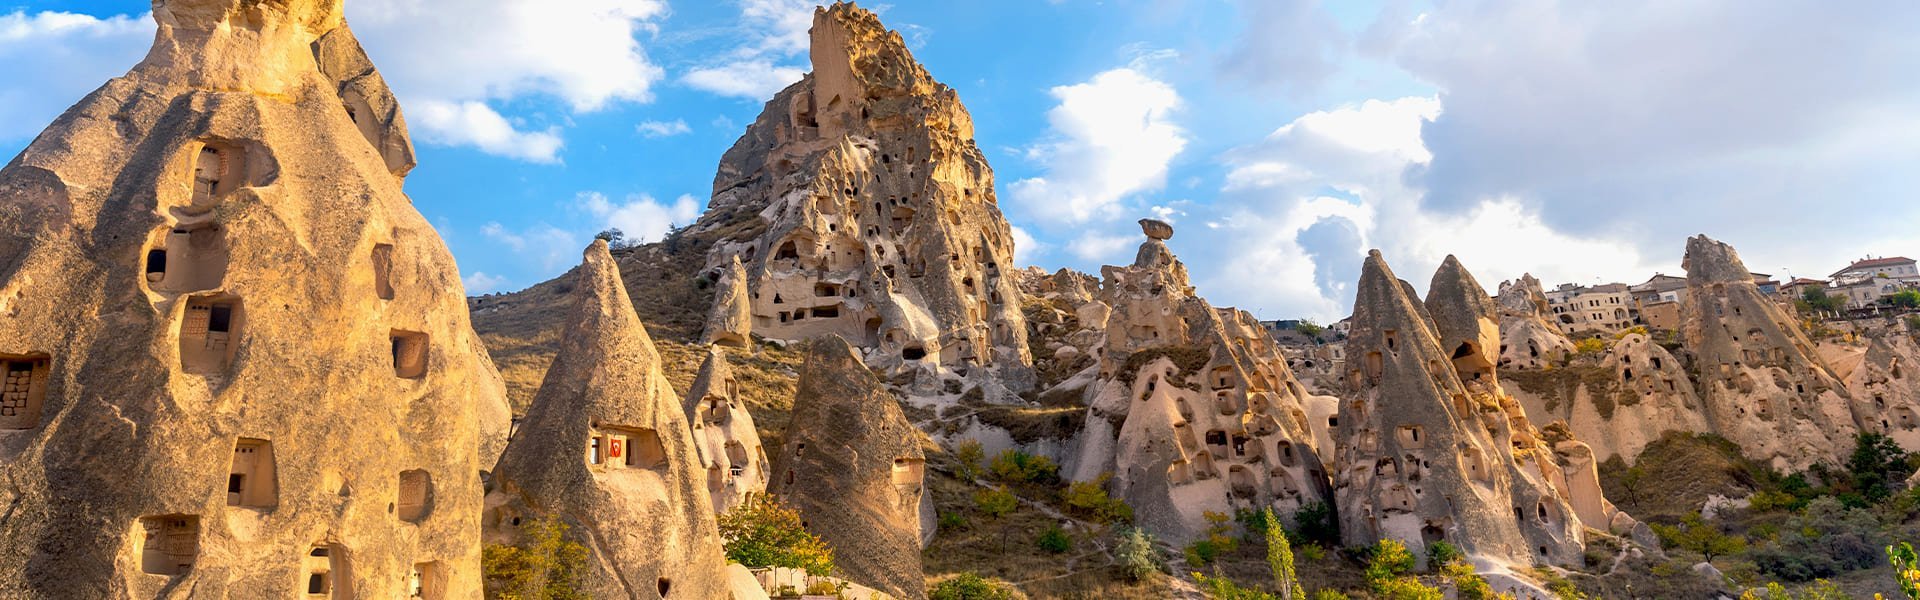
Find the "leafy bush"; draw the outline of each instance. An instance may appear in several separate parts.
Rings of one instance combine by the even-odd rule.
[[[1904,596],[1910,600],[1920,600],[1920,555],[1916,555],[1914,548],[1905,541],[1896,546],[1890,545],[1886,547],[1885,552],[1891,565],[1895,570],[1897,582],[1901,589]]]
[[[943,511],[938,514],[938,528],[943,530],[960,529],[964,529],[968,527],[969,523],[965,516],[957,512],[949,511]]]
[[[1453,545],[1443,540],[1434,542],[1427,547],[1429,565],[1446,565],[1464,558],[1464,554]]]
[[[1279,596],[1256,590],[1242,587],[1223,576],[1208,576],[1197,571],[1191,574],[1210,600],[1278,600]]]
[[[1010,513],[1018,506],[1018,500],[1013,494],[1003,489],[995,489],[979,490],[974,496],[976,509],[991,518],[997,518]]]
[[[805,591],[806,595],[813,595],[836,596],[841,592],[842,586],[827,580],[819,580],[808,584]]]
[[[1606,342],[1598,338],[1586,338],[1578,341],[1573,345],[1576,353],[1582,356],[1595,356],[1605,352],[1607,348]]]
[[[1062,554],[1071,549],[1072,541],[1063,529],[1056,525],[1044,531],[1038,536],[1036,543],[1042,550],[1054,554]]]
[[[1364,572],[1364,577],[1371,591],[1378,597],[1390,600],[1441,600],[1444,596],[1440,590],[1423,584],[1417,579],[1408,575],[1414,567],[1415,559],[1402,543],[1395,540],[1382,540],[1371,549],[1371,558]]]
[[[1863,432],[1856,436],[1856,447],[1849,457],[1847,465],[1852,490],[1858,492],[1869,502],[1878,502],[1887,498],[1891,493],[1894,484],[1901,481],[1914,470],[1908,463],[1908,453],[1885,434]]]
[[[756,494],[746,502],[735,507],[719,517],[718,523],[727,558],[750,568],[777,567],[800,569],[811,575],[824,576],[835,570],[833,552],[821,539],[806,531],[797,512],[780,504],[769,496]]]
[[[929,590],[928,596],[930,600],[1013,600],[1013,593],[1001,585],[987,580],[972,572],[967,572],[951,578],[940,581]]]
[[[992,476],[995,480],[1007,483],[1021,483],[1026,482],[1047,483],[1057,480],[1058,467],[1052,460],[1044,456],[1031,454],[1017,449],[1007,449],[996,455],[989,467]]]
[[[1798,595],[1792,594],[1783,586],[1778,583],[1770,582],[1763,588],[1752,589],[1748,590],[1741,596],[1741,600],[1852,600],[1850,596],[1829,581],[1823,579],[1816,581]]]
[[[1913,290],[1902,290],[1886,297],[1887,303],[1895,307],[1902,308],[1913,308],[1920,307],[1920,293]]]
[[[1468,563],[1454,550],[1456,554],[1451,560],[1441,563],[1439,570],[1442,577],[1454,586],[1459,600],[1494,600],[1500,597],[1493,590],[1485,578],[1477,574],[1472,565]]]
[[[1159,565],[1151,536],[1141,529],[1131,528],[1122,533],[1115,550],[1115,556],[1123,574],[1132,581],[1142,581],[1155,572],[1159,571]]]
[[[1822,497],[1809,503],[1803,512],[1789,521],[1773,544],[1754,549],[1749,554],[1759,572],[1791,582],[1801,582],[1834,576],[1849,571],[1870,568],[1879,562],[1882,548],[1887,542],[1881,533],[1878,519],[1866,509],[1848,508],[1834,497]]]
[[[1064,500],[1072,513],[1101,524],[1130,522],[1133,516],[1132,508],[1124,502],[1109,496],[1105,488],[1111,477],[1111,473],[1104,473],[1093,481],[1071,483],[1063,494]]]
[[[1721,532],[1717,526],[1705,523],[1698,512],[1687,517],[1682,524],[1677,526],[1657,524],[1651,526],[1665,547],[1686,549],[1703,555],[1703,560],[1711,564],[1714,558],[1743,551],[1746,547],[1746,541],[1743,537],[1729,535]]]
[[[980,477],[984,453],[982,446],[977,440],[970,439],[960,443],[955,450],[955,458],[957,462],[956,474],[962,479],[971,481]]]
[[[585,547],[565,538],[568,526],[556,519],[549,517],[528,521],[520,527],[525,542],[519,546],[488,544],[483,547],[483,570],[487,597],[505,600],[586,600],[590,597],[580,587],[587,571],[588,552]]]
[[[1339,591],[1328,589],[1321,589],[1313,593],[1312,600],[1351,600],[1349,596]]]
[[[1327,546],[1337,546],[1340,542],[1340,535],[1337,514],[1331,505],[1325,502],[1311,502],[1302,505],[1296,512],[1294,518],[1298,533],[1302,540]]]
[[[1226,514],[1207,510],[1202,516],[1209,522],[1206,538],[1194,542],[1183,550],[1189,565],[1197,566],[1211,563],[1221,555],[1234,551],[1237,547],[1237,541],[1231,534],[1230,518]]]

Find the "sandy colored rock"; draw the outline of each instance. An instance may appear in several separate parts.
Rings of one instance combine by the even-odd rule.
[[[1,399],[0,441],[0,562],[0,596],[46,598],[280,598],[318,588],[363,599],[408,597],[458,598],[479,596],[481,477],[504,438],[507,419],[500,381],[470,327],[454,258],[403,193],[395,170],[357,126],[341,96],[342,80],[326,71],[342,56],[361,58],[352,88],[377,97],[384,91],[343,24],[340,1],[156,1],[157,38],[145,60],[70,108],[0,173],[0,358],[8,387],[25,383],[26,394]],[[396,108],[385,113],[378,129],[404,145],[405,129]]]
[[[1545,421],[1564,421],[1572,435],[1585,442],[1601,461],[1616,455],[1632,465],[1645,447],[1672,431],[1713,433],[1706,411],[1681,360],[1642,333],[1630,333],[1615,341],[1595,364],[1572,364],[1541,370],[1505,370],[1506,390],[1523,403],[1527,412]]]
[[[1013,236],[997,206],[991,169],[973,140],[972,121],[953,90],[937,82],[913,58],[899,34],[886,30],[875,15],[846,2],[817,10],[811,32],[812,73],[774,96],[763,113],[721,159],[708,212],[691,230],[694,235],[721,235],[708,255],[709,266],[722,266],[737,257],[747,270],[752,330],[764,338],[792,340],[838,335],[866,350],[865,359],[875,367],[896,370],[992,368],[1011,389],[1030,387],[1031,360],[1016,289],[1002,271],[1012,272]]]
[[[903,598],[924,598],[926,594],[920,559],[922,532],[931,525],[932,502],[924,496],[925,457],[920,447],[921,433],[908,422],[893,394],[870,372],[851,345],[835,336],[808,342],[808,357],[799,381],[785,445],[774,466],[775,479],[768,492],[800,513],[804,524],[834,550],[837,572],[848,580]]]
[[[1434,541],[1446,540],[1477,560],[1518,567],[1540,564],[1580,564],[1585,532],[1569,503],[1549,484],[1555,467],[1517,404],[1502,394],[1484,355],[1498,335],[1492,302],[1457,262],[1450,259],[1434,278],[1429,314],[1376,251],[1365,260],[1348,342],[1351,396],[1343,404],[1336,436],[1340,469],[1333,478],[1343,537],[1348,544],[1369,544],[1384,538],[1402,540],[1424,562],[1424,549]],[[1467,367],[1467,377],[1460,376],[1455,364]]]
[[[686,416],[691,427],[715,513],[722,514],[743,502],[747,496],[766,492],[769,475],[769,462],[746,404],[740,396],[739,385],[733,374],[724,350],[711,347],[685,401]]]
[[[713,306],[708,316],[702,338],[703,344],[718,344],[744,348],[751,345],[751,316],[746,272],[737,256],[729,257],[729,264],[718,280],[718,290],[714,298]]]
[[[1846,376],[1844,380],[1853,397],[1871,406],[1873,417],[1863,424],[1863,429],[1887,435],[1909,451],[1920,447],[1920,384],[1909,371],[1920,359],[1920,348],[1911,337],[1893,332],[1887,332],[1867,337],[1867,346],[1858,363]]]
[[[1812,344],[1779,305],[1760,290],[1732,247],[1700,235],[1689,239],[1683,266],[1687,269],[1689,290],[1682,307],[1681,336],[1691,357],[1706,412],[1715,431],[1742,447],[1748,456],[1771,464],[1776,469],[1798,471],[1818,462],[1837,463],[1852,447],[1859,416],[1871,415],[1871,408],[1860,406],[1817,355]]]
[[[523,520],[553,515],[573,527],[569,535],[590,549],[591,575],[584,591],[601,598],[725,598],[729,579],[699,453],[679,401],[660,368],[658,354],[634,310],[604,241],[596,241],[586,250],[582,267],[575,270],[580,300],[572,314],[559,351],[533,403],[496,469],[494,491],[487,496],[486,537],[492,543],[516,542]]]
[[[1523,274],[1519,279],[1500,284],[1498,300],[1500,317],[1501,345],[1498,366],[1502,368],[1539,369],[1555,363],[1573,352],[1573,344],[1552,321],[1552,317],[1540,282],[1529,274]]]
[[[1071,354],[1087,353],[1099,358],[1089,374],[1063,382],[1042,396],[1077,396],[1089,406],[1085,429],[1066,465],[1070,479],[1087,482],[1111,474],[1110,493],[1134,506],[1137,523],[1164,538],[1181,542],[1205,535],[1205,512],[1231,513],[1269,508],[1289,517],[1305,504],[1328,501],[1327,474],[1306,408],[1315,401],[1294,378],[1278,348],[1251,315],[1229,308],[1215,308],[1193,293],[1185,268],[1151,227],[1142,224],[1148,235],[1131,266],[1104,266],[1098,291],[1079,308],[1080,324],[1098,335],[1066,337],[1087,346]],[[1078,279],[1061,273],[1039,287],[1063,292],[1052,296],[1069,302],[1080,295]],[[1111,307],[1111,315],[1095,320],[1087,318],[1084,306]]]

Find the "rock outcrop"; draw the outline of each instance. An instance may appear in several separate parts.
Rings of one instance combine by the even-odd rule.
[[[486,538],[493,543],[515,543],[523,519],[558,517],[592,554],[586,592],[597,598],[726,598],[729,580],[699,454],[681,406],[660,367],[658,354],[635,312],[604,241],[595,241],[586,251],[575,284],[580,301],[573,310],[559,350],[531,406],[495,470],[495,490],[487,495]]]
[[[1076,452],[1067,462],[1069,477],[1088,482],[1110,474],[1111,493],[1131,504],[1141,525],[1168,539],[1188,540],[1205,534],[1205,513],[1274,508],[1277,515],[1291,515],[1304,504],[1328,500],[1327,474],[1308,413],[1321,404],[1329,415],[1338,400],[1308,395],[1288,369],[1285,357],[1251,315],[1229,308],[1215,308],[1194,294],[1183,266],[1164,243],[1174,232],[1166,222],[1142,220],[1144,241],[1132,266],[1104,266],[1099,290],[1073,309],[1084,329],[1063,339],[1086,346],[1069,354],[1096,357],[1085,373],[1062,383],[1042,396],[1078,396],[1090,409]],[[1054,277],[1055,298],[1071,303],[1078,296],[1078,278],[1062,274]]]
[[[685,411],[694,436],[700,462],[706,470],[706,481],[716,514],[722,514],[743,502],[748,496],[765,492],[769,477],[769,462],[756,429],[723,350],[711,348],[686,398]]]
[[[739,259],[746,265],[752,330],[764,338],[793,340],[838,335],[864,349],[868,363],[889,370],[992,368],[1014,390],[1030,386],[1031,363],[1016,288],[1001,270],[1012,271],[1012,232],[997,207],[991,169],[973,140],[972,121],[953,90],[935,81],[913,58],[899,34],[885,29],[876,16],[847,2],[816,10],[811,35],[813,72],[776,95],[721,161],[707,214],[689,230],[694,235],[719,235],[707,258],[711,268]]]
[[[1867,346],[1859,362],[1843,379],[1853,397],[1871,406],[1875,417],[1862,424],[1863,429],[1887,435],[1909,451],[1920,447],[1920,381],[1909,377],[1910,371],[1920,358],[1920,348],[1911,337],[1890,331],[1879,335],[1868,336]]]
[[[746,347],[751,345],[751,316],[746,271],[737,256],[729,257],[729,264],[717,280],[718,289],[715,295],[713,306],[709,313],[702,338],[702,343]]]
[[[1333,478],[1343,536],[1349,544],[1369,544],[1387,538],[1402,540],[1424,561],[1424,548],[1444,539],[1479,561],[1522,567],[1537,564],[1580,564],[1585,532],[1572,506],[1552,484],[1558,466],[1517,403],[1500,391],[1489,352],[1499,340],[1494,304],[1451,256],[1435,276],[1427,303],[1421,303],[1375,251],[1365,260],[1348,341],[1351,395],[1341,407],[1337,437],[1339,470]]]
[[[1632,465],[1645,447],[1671,431],[1712,433],[1704,407],[1681,360],[1642,333],[1630,333],[1617,340],[1593,362],[1582,361],[1544,369],[1502,371],[1510,385],[1505,388],[1525,405],[1527,413],[1543,420],[1564,421],[1572,435],[1585,442],[1601,460],[1617,455]]]
[[[926,597],[920,558],[922,541],[932,528],[932,504],[924,492],[925,456],[919,444],[923,435],[908,422],[895,397],[843,339],[828,337],[811,341],[794,402],[786,442],[774,465],[775,479],[768,492],[800,513],[808,530],[817,533],[834,551],[836,568],[847,579],[907,600]]]
[[[1768,462],[1776,469],[1798,471],[1818,462],[1837,462],[1852,446],[1861,416],[1872,415],[1871,407],[1861,407],[1816,353],[1813,345],[1778,304],[1760,290],[1732,247],[1700,235],[1689,239],[1683,266],[1688,270],[1688,293],[1682,307],[1681,335],[1698,375],[1697,384],[1714,431],[1740,445],[1749,457]]]
[[[1500,283],[1498,301],[1500,318],[1501,342],[1498,364],[1499,368],[1539,369],[1555,363],[1573,353],[1573,344],[1551,321],[1552,317],[1541,284],[1529,274],[1523,274],[1519,279]]]
[[[481,478],[505,437],[508,417],[498,376],[471,329],[453,256],[403,193],[399,177],[412,162],[400,113],[344,24],[340,0],[163,0],[153,3],[157,38],[145,60],[74,105],[0,172],[0,366],[8,388],[0,403],[0,529],[0,596],[47,598],[276,598],[314,592],[365,598],[465,598],[479,596]]]

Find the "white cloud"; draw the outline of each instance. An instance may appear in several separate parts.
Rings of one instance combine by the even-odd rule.
[[[683,85],[718,95],[762,101],[800,79],[809,69],[798,60],[808,51],[814,9],[822,3],[815,0],[740,0],[740,24],[733,30],[741,39],[740,44],[713,61],[689,69],[680,79]]]
[[[1011,200],[1041,221],[1069,224],[1082,223],[1107,212],[1129,196],[1163,187],[1170,162],[1187,144],[1186,132],[1171,120],[1171,114],[1180,108],[1181,100],[1174,87],[1128,67],[1101,72],[1086,83],[1055,87],[1050,92],[1060,103],[1048,113],[1051,139],[1027,148],[1026,157],[1044,166],[1045,175],[1017,181],[1010,186]]]
[[[1140,242],[1139,236],[1112,234],[1089,230],[1082,233],[1067,244],[1067,250],[1079,259],[1087,261],[1099,261],[1109,263],[1131,263],[1131,260],[1121,260],[1125,249]]]
[[[1011,233],[1014,245],[1014,263],[1019,266],[1032,265],[1037,258],[1046,254],[1050,247],[1049,245],[1041,242],[1025,230],[1017,226],[1011,226]]]
[[[424,140],[442,144],[473,146],[487,153],[540,163],[558,163],[558,152],[563,144],[557,127],[531,132],[517,130],[512,123],[484,103],[473,101],[454,103],[435,101],[421,101],[410,105],[409,122],[415,126]]]
[[[676,119],[672,121],[660,121],[650,120],[639,123],[636,127],[637,132],[646,137],[652,138],[667,137],[686,134],[692,131],[689,125],[683,119]]]
[[[668,9],[663,0],[580,0],[565,2],[530,0],[367,0],[348,3],[353,28],[411,116],[423,105],[462,106],[462,114],[477,115],[476,104],[497,115],[501,106],[558,100],[567,112],[591,112],[617,102],[646,102],[652,100],[652,86],[665,75],[650,59],[635,35],[653,31]],[[472,145],[490,153],[536,162],[554,162],[552,152],[522,150],[510,145],[484,143],[514,136],[536,142],[552,137],[552,151],[559,148],[558,132],[470,135],[452,128],[468,124],[456,118],[416,124],[429,141],[458,145]]]
[[[507,282],[505,277],[493,275],[484,272],[476,271],[462,278],[463,285],[468,295],[477,295],[489,293],[500,290]]]
[[[718,95],[737,97],[753,100],[766,100],[789,85],[800,80],[806,72],[805,68],[794,66],[778,66],[769,60],[752,59],[692,69],[682,77],[682,82],[691,87]]]
[[[65,12],[47,11],[31,14],[18,10],[0,15],[0,63],[7,66],[0,70],[0,141],[27,139],[41,131],[60,113],[107,80],[123,74],[143,57],[152,42],[155,25],[150,15],[99,17]]]
[[[623,202],[617,204],[600,192],[581,192],[576,197],[576,202],[581,209],[604,222],[605,227],[619,229],[628,239],[639,242],[660,241],[671,227],[692,222],[701,212],[700,202],[690,195],[682,194],[669,203],[660,202],[650,195],[642,194],[631,195]]]
[[[1237,3],[1240,13],[1238,20],[1246,25],[1220,59],[1219,67],[1224,74],[1259,87],[1280,89],[1289,93],[1298,94],[1312,89],[1337,70],[1337,63],[1348,43],[1340,25],[1318,0],[1242,0]]]
[[[577,261],[580,249],[586,247],[582,237],[545,223],[534,223],[519,231],[510,230],[499,222],[490,222],[482,226],[481,232],[484,237],[511,251],[507,255],[541,273],[555,273]]]

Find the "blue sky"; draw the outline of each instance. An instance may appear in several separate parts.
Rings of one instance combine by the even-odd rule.
[[[1085,269],[1131,260],[1141,215],[1175,221],[1174,249],[1185,259],[1203,296],[1268,317],[1343,317],[1366,249],[1380,247],[1401,276],[1421,287],[1443,257],[1454,252],[1490,288],[1527,270],[1549,282],[1641,281],[1657,270],[1677,273],[1685,235],[1704,232],[1733,243],[1759,272],[1825,274],[1862,255],[1919,254],[1920,77],[1919,5],[1909,2],[1637,2],[1201,0],[1109,1],[984,0],[873,4],[936,78],[957,89],[974,118],[977,140],[995,168],[1000,205],[1020,232],[1020,264]],[[517,290],[565,271],[594,232],[613,225],[655,240],[670,222],[688,223],[704,205],[719,156],[757,115],[765,98],[806,70],[805,35],[813,3],[793,0],[348,0],[348,19],[403,102],[420,157],[406,190],[455,251],[470,293]],[[152,32],[147,2],[0,2],[0,135],[0,154],[13,155],[62,109],[143,57]]]

